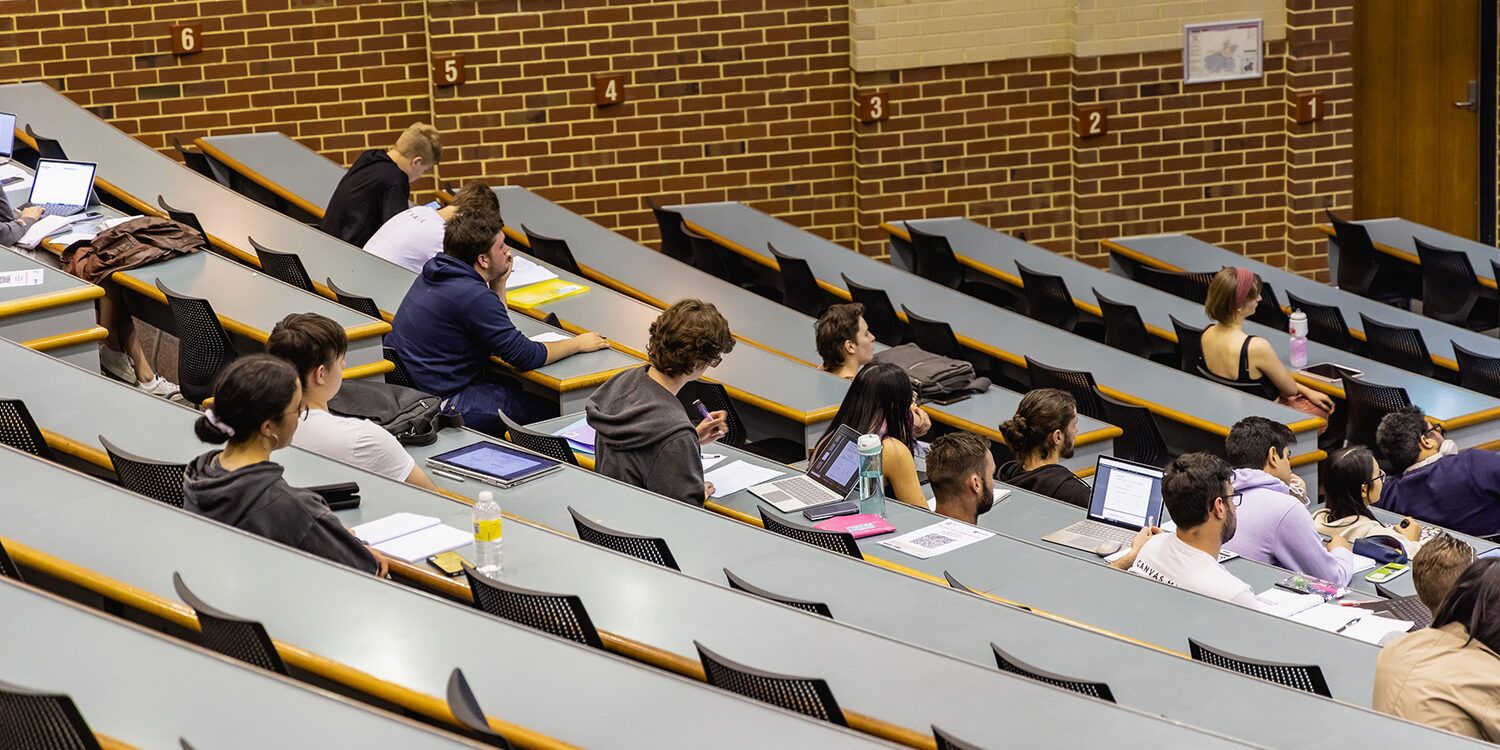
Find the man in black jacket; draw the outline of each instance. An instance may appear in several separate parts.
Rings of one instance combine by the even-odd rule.
[[[329,202],[320,226],[322,231],[359,247],[363,246],[387,220],[408,208],[411,182],[419,179],[441,160],[441,136],[433,126],[423,123],[416,123],[407,128],[398,139],[395,146],[387,150],[373,149],[363,152],[342,178]]]

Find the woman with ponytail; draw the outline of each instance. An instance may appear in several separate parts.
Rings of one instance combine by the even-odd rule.
[[[298,549],[380,576],[386,575],[386,560],[349,533],[315,492],[290,486],[283,478],[283,467],[271,460],[271,453],[290,444],[300,420],[306,415],[298,374],[289,363],[266,354],[236,359],[223,370],[214,387],[214,405],[196,421],[195,431],[200,440],[225,447],[205,453],[189,464],[184,475],[185,509]]]
[[[1211,279],[1204,312],[1215,321],[1202,335],[1203,366],[1208,372],[1222,379],[1248,384],[1260,384],[1266,396],[1305,413],[1327,418],[1334,410],[1334,402],[1328,395],[1300,384],[1292,377],[1269,342],[1263,338],[1247,334],[1243,328],[1244,321],[1256,310],[1261,298],[1262,283],[1258,275],[1245,268],[1224,267]]]
[[[1023,397],[1014,417],[999,425],[1000,434],[1017,457],[1000,467],[999,480],[1085,509],[1090,505],[1092,489],[1059,461],[1073,456],[1077,430],[1076,400],[1070,394],[1057,389],[1043,388],[1030,391]]]

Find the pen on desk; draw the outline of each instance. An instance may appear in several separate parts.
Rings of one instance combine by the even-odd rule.
[[[702,460],[716,460],[724,458],[723,454],[716,454],[704,453],[700,455]]]
[[[1361,621],[1364,618],[1360,617],[1349,621],[1334,631],[1337,634],[1342,633],[1350,627],[1355,624]]]
[[[456,481],[461,482],[465,481],[465,477],[443,471],[429,466],[429,470],[434,474]]]

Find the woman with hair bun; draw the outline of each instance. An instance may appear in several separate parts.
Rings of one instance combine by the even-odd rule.
[[[1091,488],[1060,463],[1060,459],[1072,458],[1077,432],[1076,400],[1069,394],[1058,389],[1044,388],[1030,391],[1022,399],[1015,416],[999,426],[1000,433],[1017,457],[1000,468],[1000,481],[1087,509],[1091,499]]]
[[[289,445],[301,418],[306,415],[298,374],[288,362],[268,355],[254,355],[235,360],[219,375],[214,388],[214,405],[195,422],[195,433],[203,442],[225,445],[193,459],[184,473],[185,509],[283,544],[383,577],[387,571],[386,560],[347,531],[320,497],[312,491],[291,486],[283,479],[283,467],[270,459],[272,452]]]

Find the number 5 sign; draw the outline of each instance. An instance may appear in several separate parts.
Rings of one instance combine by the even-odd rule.
[[[202,47],[201,37],[202,27],[200,23],[174,24],[170,29],[172,53],[176,55],[185,55],[199,52]]]
[[[462,55],[452,55],[433,59],[433,79],[436,86],[441,87],[455,86],[464,83],[466,79],[466,70]]]

